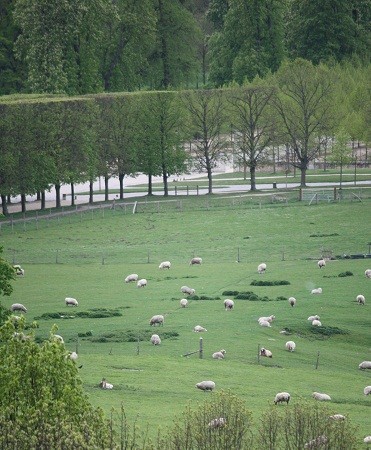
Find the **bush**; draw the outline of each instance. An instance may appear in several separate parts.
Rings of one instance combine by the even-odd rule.
[[[345,272],[339,273],[338,277],[344,277],[353,276],[353,273],[349,271],[347,271]]]
[[[271,286],[286,285],[290,285],[290,282],[285,280],[268,281],[260,280],[253,280],[250,284],[250,285],[257,286]]]

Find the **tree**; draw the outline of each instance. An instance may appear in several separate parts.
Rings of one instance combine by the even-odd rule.
[[[340,190],[342,187],[343,166],[352,162],[352,149],[349,143],[351,139],[347,133],[341,130],[335,135],[335,141],[332,147],[331,154],[329,158],[332,162],[340,166]]]
[[[69,358],[69,353],[61,343],[54,338],[56,326],[51,330],[50,339],[45,341],[40,345],[35,342],[33,333],[26,333],[25,317],[15,321],[10,318],[0,329],[1,342],[6,343],[0,347],[0,356],[2,363],[0,369],[0,421],[1,427],[0,448],[37,448],[41,449],[74,448],[88,449],[95,448],[109,448],[109,429],[100,409],[92,407],[83,391],[76,363]]]
[[[308,61],[298,59],[292,62],[288,62],[281,67],[275,76],[279,93],[275,98],[273,104],[279,116],[282,138],[292,149],[296,158],[292,164],[301,170],[301,187],[306,186],[306,172],[309,164],[318,154],[323,141],[331,132],[333,125],[331,121],[333,104],[332,97],[335,81],[333,76],[329,69],[322,65],[316,67]]]
[[[274,128],[275,124],[272,116],[269,111],[275,91],[273,87],[263,85],[257,81],[251,84],[247,84],[239,88],[231,90],[228,96],[228,100],[232,114],[233,126],[235,133],[235,153],[239,162],[242,162],[244,169],[244,179],[246,179],[246,167],[250,168],[250,183],[252,191],[256,190],[256,169],[263,160],[274,135]]]
[[[13,290],[12,286],[11,281],[15,279],[15,272],[12,266],[2,257],[3,252],[3,248],[4,247],[0,246],[0,295],[10,296]]]
[[[182,95],[182,101],[188,114],[188,118],[185,124],[188,136],[193,137],[193,144],[191,150],[191,157],[197,170],[201,171],[205,170],[208,178],[208,193],[212,195],[212,171],[220,161],[227,158],[224,152],[227,144],[221,135],[223,126],[225,122],[225,111],[222,90],[196,90],[194,91],[185,91]]]

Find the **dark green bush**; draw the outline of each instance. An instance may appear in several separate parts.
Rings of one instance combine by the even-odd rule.
[[[250,284],[250,285],[257,286],[271,286],[286,285],[290,285],[290,282],[285,280],[265,281],[267,280],[253,280]]]
[[[344,277],[353,276],[353,273],[349,271],[347,271],[345,272],[339,273],[338,277]]]

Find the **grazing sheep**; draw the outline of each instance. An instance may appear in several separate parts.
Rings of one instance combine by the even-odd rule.
[[[279,403],[285,402],[288,404],[290,400],[291,397],[289,393],[285,392],[279,392],[281,393],[277,393],[274,400],[274,404],[276,405]]]
[[[22,304],[20,303],[13,303],[10,308],[12,312],[18,311],[26,313],[27,312],[27,308]]]
[[[99,385],[102,389],[113,389],[113,385],[112,384],[107,382],[105,378],[103,378]]]
[[[259,263],[258,270],[257,268],[259,274],[261,274],[265,273],[267,266],[265,263],[261,263],[260,265]]]
[[[154,334],[153,334],[150,339],[151,343],[154,345],[159,345],[161,344],[161,340],[159,336],[160,335]]]
[[[202,258],[198,257],[193,257],[190,261],[189,265],[201,265],[202,263]]]
[[[188,306],[188,300],[184,298],[180,300],[180,304],[182,308],[184,308]]]
[[[371,276],[371,269],[367,269],[366,268],[365,273],[366,278],[369,278],[370,280]]]
[[[226,352],[223,348],[222,350],[216,352],[212,354],[212,358],[215,359],[224,359],[224,357]]]
[[[196,294],[195,293],[195,289],[191,288],[187,286],[182,286],[181,288],[181,292],[185,294],[192,295]]]
[[[288,351],[293,352],[295,350],[296,346],[295,342],[293,341],[287,341],[285,345],[285,346]]]
[[[225,426],[226,424],[226,419],[222,417],[214,419],[209,422],[208,427],[213,429],[217,428],[221,428]]]
[[[272,358],[272,352],[269,350],[263,347],[262,347],[260,351],[260,356]]]
[[[359,369],[363,370],[364,369],[371,369],[371,361],[364,361],[359,364]]]
[[[78,355],[77,353],[73,351],[73,352],[70,353],[69,358],[74,361],[76,361],[78,359]]]
[[[296,304],[296,298],[294,297],[289,297],[288,301],[290,305],[290,306],[294,307]]]
[[[70,298],[69,297],[65,298],[66,307],[67,306],[76,306],[77,308],[78,304],[78,301],[74,298]]]
[[[326,436],[325,435],[321,435],[316,438],[311,440],[304,445],[304,449],[316,449],[320,448],[326,444],[327,444],[328,440]]]
[[[320,318],[320,316],[318,315],[311,315],[313,316],[309,316],[307,320],[313,322],[315,320],[319,320]]]
[[[260,322],[259,320],[259,325],[263,327],[271,327],[271,323],[270,322],[265,320],[261,320]]]
[[[364,295],[360,294],[358,295],[357,295],[356,299],[359,304],[361,305],[365,305],[365,299]]]
[[[343,415],[339,414],[336,414],[329,416],[330,419],[338,421],[344,420],[347,418]]]
[[[17,276],[24,276],[25,271],[24,270],[20,265],[13,265],[13,268],[16,273]]]
[[[320,322],[321,321],[316,319],[312,321],[312,326],[322,326],[322,323]]]
[[[371,435],[367,436],[366,436],[363,441],[363,442],[369,444],[367,443],[371,443]]]
[[[275,319],[275,316],[273,315],[271,315],[267,317],[261,317],[257,320],[259,321],[257,322],[266,321],[270,323]]]
[[[230,299],[225,299],[224,302],[224,306],[226,311],[228,310],[232,310],[234,307],[234,301]]]
[[[170,261],[163,261],[165,262],[161,262],[159,266],[160,269],[170,269],[171,265]]]
[[[138,281],[139,276],[137,275],[139,274],[132,274],[128,275],[125,279],[125,283],[134,282]]]
[[[196,325],[193,330],[195,332],[206,332],[207,330],[207,329],[199,325]]]
[[[331,397],[328,394],[316,392],[313,392],[312,395],[313,398],[319,401],[331,401]]]
[[[203,381],[196,384],[195,387],[201,390],[206,391],[212,391],[215,387],[215,382],[208,380],[207,381]]]
[[[145,279],[141,279],[137,281],[137,287],[139,288],[147,286],[147,280]]]
[[[314,288],[316,289],[312,289],[311,294],[322,294],[322,288]]]
[[[364,389],[364,395],[370,395],[371,393],[371,386],[366,386]]]
[[[155,315],[150,319],[149,323],[151,326],[156,325],[162,325],[163,327],[164,320],[164,316],[162,315]]]
[[[320,259],[322,260],[319,260],[317,264],[318,264],[318,266],[320,269],[325,267],[326,265],[326,263],[324,259]]]

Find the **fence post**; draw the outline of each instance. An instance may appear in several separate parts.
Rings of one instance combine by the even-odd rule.
[[[56,264],[58,264],[58,262],[59,250],[56,250]]]
[[[337,199],[337,189],[338,188],[334,187],[334,197],[333,198],[335,202]]]
[[[175,196],[177,196],[177,186],[175,186]]]
[[[303,195],[303,191],[301,187],[299,189],[299,201],[302,201]]]
[[[240,250],[238,246],[237,253],[237,261],[239,264],[240,260]]]
[[[199,346],[200,344],[199,351],[199,358],[202,359],[203,357],[203,339],[204,338],[200,337],[200,341]]]
[[[187,184],[187,197],[189,194],[189,186]]]
[[[319,357],[320,353],[318,350],[317,356],[316,365],[315,369],[318,369],[319,363]]]
[[[196,186],[197,196],[199,195],[199,186],[198,185]]]

